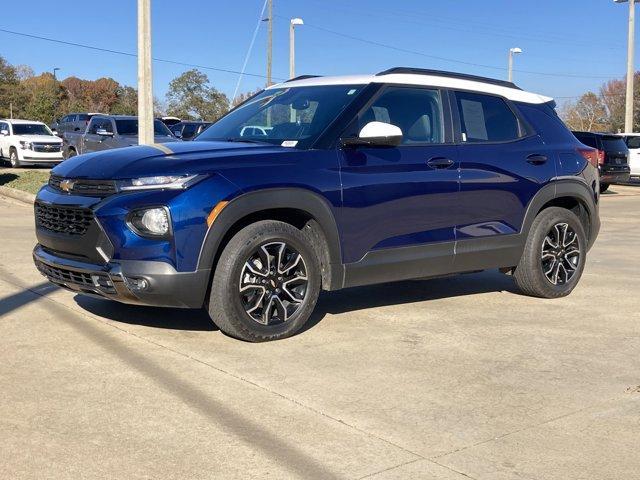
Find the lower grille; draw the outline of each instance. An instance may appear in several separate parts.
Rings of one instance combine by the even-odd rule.
[[[61,283],[67,285],[74,285],[84,289],[92,291],[98,289],[110,293],[115,293],[115,289],[111,280],[107,274],[92,274],[51,266],[38,261],[36,265],[39,271],[51,281],[54,283]]]
[[[93,219],[93,213],[90,209],[84,208],[51,205],[40,203],[35,203],[35,209],[36,225],[41,228],[59,233],[63,233],[71,235],[81,235],[85,234]]]

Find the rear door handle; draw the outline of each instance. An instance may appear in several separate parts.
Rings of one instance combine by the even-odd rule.
[[[427,165],[435,169],[445,169],[451,167],[455,162],[449,158],[441,157],[435,157],[427,160]]]
[[[548,159],[548,157],[544,155],[538,154],[532,154],[528,156],[527,157],[527,162],[533,165],[541,165],[546,163]]]

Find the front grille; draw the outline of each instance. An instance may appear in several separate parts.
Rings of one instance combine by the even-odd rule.
[[[109,196],[117,192],[115,181],[109,180],[70,179],[66,179],[59,176],[51,175],[49,181],[49,186],[57,190],[72,194],[84,196],[89,196],[104,197]],[[61,182],[66,181],[65,184]]]
[[[111,280],[106,274],[80,272],[58,267],[54,267],[41,262],[37,260],[36,265],[39,271],[51,281],[55,283],[70,284],[94,291],[97,288],[108,293],[114,293],[115,289]]]
[[[62,152],[62,144],[58,143],[32,143],[32,149],[34,152],[51,153]]]
[[[90,209],[84,208],[49,205],[41,203],[35,203],[35,209],[36,225],[50,231],[72,235],[81,235],[85,234],[93,219],[93,214]]]

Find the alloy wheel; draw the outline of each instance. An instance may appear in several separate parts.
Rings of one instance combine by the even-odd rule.
[[[580,264],[580,247],[578,236],[568,223],[557,223],[552,227],[543,241],[542,245],[541,260],[543,271],[547,280],[554,285],[563,285],[570,281],[576,272]]]
[[[239,292],[242,305],[247,315],[256,322],[265,325],[272,325],[287,322],[297,311],[305,300],[308,284],[307,269],[303,256],[294,248],[283,241],[265,243],[254,250],[244,264],[240,275]]]

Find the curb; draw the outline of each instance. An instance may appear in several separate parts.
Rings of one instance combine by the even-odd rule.
[[[35,195],[30,193],[19,190],[13,188],[2,186],[0,184],[0,195],[2,195],[24,203],[29,205],[33,205],[35,201]]]

